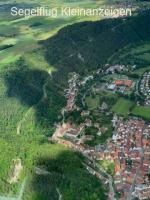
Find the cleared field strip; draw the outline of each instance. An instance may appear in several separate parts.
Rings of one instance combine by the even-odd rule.
[[[19,196],[10,197],[12,196],[1,194],[0,199],[1,200],[21,200],[22,198],[26,183],[26,177],[22,183],[21,188],[20,186],[20,191],[18,195]]]

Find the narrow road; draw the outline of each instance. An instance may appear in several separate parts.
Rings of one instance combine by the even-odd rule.
[[[31,107],[30,107],[23,117],[19,122],[17,126],[17,134],[18,136],[21,132],[21,127],[23,123],[26,119],[26,118],[31,110],[33,108]]]
[[[20,189],[20,191],[17,197],[17,194],[16,197],[12,197],[7,194],[6,196],[6,194],[0,195],[0,200],[22,200],[22,198],[24,191],[26,183],[26,178],[25,178],[22,183]]]
[[[83,165],[86,165],[88,171],[93,172],[93,174],[98,174],[98,176],[97,176],[100,180],[103,179],[107,181],[108,181],[109,185],[109,197],[111,197],[111,200],[115,200],[115,192],[113,186],[113,180],[111,176],[112,175],[110,175],[103,169],[93,160],[93,167],[90,166],[86,164]],[[96,166],[96,170],[95,168]],[[107,176],[104,176],[105,175]]]
[[[77,146],[72,143],[71,142],[72,146],[71,147],[69,146],[67,147],[71,148],[75,151],[77,151],[81,153],[89,162],[89,163],[91,162],[92,163],[90,167],[87,163],[85,164],[84,162],[84,164],[86,167],[88,171],[92,173],[93,171],[93,175],[96,174],[97,174],[99,179],[102,178],[100,179],[104,179],[108,181],[109,185],[109,196],[111,196],[111,200],[115,200],[115,192],[113,186],[113,180],[111,176],[112,175],[110,175],[102,168],[96,163],[94,159],[90,157],[82,151],[77,148]],[[62,140],[59,138],[57,138],[57,140],[58,144],[60,141],[60,144]]]
[[[99,171],[103,172],[108,178],[109,184],[109,195],[111,196],[111,200],[115,200],[115,192],[113,186],[113,179],[111,175],[109,174],[102,168],[98,165],[96,163],[97,168],[98,166]]]
[[[132,194],[133,190],[134,192],[135,182],[138,172],[138,168],[136,171],[136,174],[135,174],[133,182],[129,191],[129,193],[127,199],[128,200],[132,200],[133,199]]]
[[[17,128],[17,134],[18,136],[21,132],[21,129],[22,125],[26,119],[29,113],[32,109],[33,107],[39,104],[40,101],[41,103],[41,100],[47,98],[46,87],[47,84],[49,80],[49,76],[46,81],[43,85],[43,89],[42,87],[43,91],[43,95],[39,101],[28,109],[28,110],[23,117],[18,123]],[[51,75],[49,72],[50,76],[51,76]]]
[[[64,124],[65,120],[65,111],[66,111],[64,107],[61,112],[63,119],[62,120],[62,124]]]
[[[59,196],[59,199],[57,200],[62,200],[63,198],[62,199],[62,194],[60,192],[58,188],[56,188],[57,192]]]
[[[27,178],[26,177],[23,181],[23,182],[21,186],[19,194],[17,200],[22,200],[23,194],[25,189],[26,183]]]

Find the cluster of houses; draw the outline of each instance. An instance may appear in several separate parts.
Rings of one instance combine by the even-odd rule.
[[[108,68],[107,69],[105,73],[108,74],[110,73],[113,74],[117,72],[118,72],[128,71],[128,68],[124,65],[120,65],[118,64],[109,66],[108,64],[104,66]]]
[[[65,96],[67,100],[67,104],[65,108],[66,112],[67,110],[68,112],[73,110],[76,109],[75,101],[78,89],[77,85],[78,83],[78,76],[79,78],[78,74],[74,73],[72,73],[71,76],[72,77],[68,80],[69,88],[64,91],[65,92]]]
[[[94,147],[90,147],[87,145],[85,145],[85,141],[89,140],[93,140],[93,135],[84,135],[83,132],[84,128],[94,126],[99,129],[98,133],[100,136],[103,132],[97,123],[94,124],[89,118],[90,112],[89,110],[83,110],[80,115],[86,117],[84,123],[82,123],[77,127],[76,125],[69,123],[58,124],[55,132],[52,137],[52,139],[73,149],[81,152],[88,157],[96,162],[98,160],[109,160],[115,164],[114,173],[114,178],[113,176],[114,185],[119,195],[119,200],[133,199],[137,198],[141,200],[146,199],[150,199],[150,124],[146,124],[142,119],[132,118],[125,120],[115,115],[112,121],[113,125],[115,129],[112,139],[108,140],[107,144],[102,145],[100,144]],[[75,104],[76,97],[78,90],[78,86],[84,86],[88,80],[92,80],[93,76],[84,77],[86,78],[79,82],[79,77],[76,73],[72,73],[70,78],[68,82],[69,84],[69,88],[65,90],[65,95],[67,99],[67,104],[64,110],[69,112],[73,110],[78,108]],[[132,90],[135,86],[135,82],[126,77],[119,79],[114,79],[112,83],[106,85],[107,89],[116,92],[125,93]],[[146,97],[145,105],[150,105],[150,91],[149,87],[150,77],[150,72],[146,72],[143,76],[140,85],[140,90]],[[109,66],[105,72],[110,73],[120,72],[126,70],[125,66],[121,65],[117,65],[113,66]],[[108,106],[104,101],[101,107],[102,111],[106,111]],[[97,73],[101,73],[98,70]]]
[[[63,109],[68,112],[72,111],[76,109],[78,110],[79,108],[75,103],[78,90],[78,87],[81,86],[85,86],[88,81],[93,80],[94,76],[92,75],[87,76],[82,79],[84,80],[79,80],[79,74],[78,74],[74,72],[70,74],[70,79],[69,77],[68,83],[69,87],[68,88],[64,90],[64,96],[65,96],[67,100],[67,104],[65,108]]]
[[[123,200],[137,198],[141,200],[150,198],[150,143],[149,139],[150,133],[150,124],[148,125],[142,120],[135,119],[131,119],[126,121],[119,121],[118,119],[118,124],[116,125],[116,129],[113,135],[112,140],[109,141],[107,145],[98,145],[93,148],[86,148],[83,150],[88,156],[93,158],[96,160],[108,160],[115,163],[115,167],[114,172],[115,170],[114,181],[115,187],[117,191],[120,195],[119,200]]]
[[[115,164],[115,172],[114,181],[117,191],[121,192],[120,200],[125,200],[132,197],[136,197],[141,200],[150,198],[150,182],[149,178],[150,170],[150,143],[149,139],[150,131],[150,125],[146,125],[143,120],[129,119],[131,120],[124,121],[119,123],[113,136],[112,148],[111,152],[111,157],[113,157]]]
[[[59,139],[56,137],[59,142],[73,149],[81,152],[88,157],[93,160],[109,160],[115,164],[114,172],[114,176],[113,178],[115,187],[117,191],[120,195],[119,200],[132,199],[136,197],[141,200],[150,198],[150,143],[149,139],[150,133],[150,124],[147,124],[142,120],[134,118],[125,121],[122,119],[115,117],[114,122],[115,130],[112,138],[107,143],[102,145],[100,144],[94,147],[90,147],[79,141],[78,137],[85,125],[91,126],[91,122],[88,121],[84,123],[78,128],[74,125],[68,123],[59,127],[59,130],[56,129],[55,135],[59,131]],[[83,141],[84,140],[91,139],[89,135],[81,137]]]
[[[102,127],[99,126],[99,123],[92,123],[92,121],[91,120],[87,118],[85,121],[78,126],[75,125],[75,124],[67,122],[68,123],[58,124],[57,124],[55,133],[54,133],[52,137],[53,139],[54,140],[58,138],[64,138],[70,141],[80,144],[84,144],[85,141],[93,140],[93,135],[84,134],[84,131],[85,127],[90,127],[92,126],[98,129],[97,135],[99,136],[107,130],[106,128]]]
[[[119,92],[124,94],[125,93],[131,90],[132,90],[132,89],[134,86],[134,82],[132,80],[126,79],[116,79],[110,84],[106,84],[106,88],[109,90],[116,92]]]
[[[139,88],[141,93],[145,96],[145,105],[146,105],[150,106],[150,70],[149,72],[145,72],[142,77],[140,84],[140,88]]]

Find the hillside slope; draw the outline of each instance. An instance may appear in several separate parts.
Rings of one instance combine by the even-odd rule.
[[[72,71],[81,72],[85,69],[96,68],[107,62],[107,59],[111,56],[116,52],[126,46],[130,44],[134,44],[143,41],[150,41],[150,25],[149,21],[150,17],[150,11],[147,11],[137,16],[131,17],[124,19],[107,19],[99,21],[93,22],[87,22],[79,23],[72,25],[66,27],[60,30],[57,35],[43,42],[43,43],[46,48],[46,57],[49,63],[64,73]],[[63,76],[63,73],[60,74]]]

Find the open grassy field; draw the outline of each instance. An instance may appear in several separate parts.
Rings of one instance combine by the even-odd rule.
[[[120,98],[117,102],[112,108],[111,110],[116,113],[117,113],[126,117],[130,111],[133,115],[140,117],[141,117],[147,120],[150,120],[150,107],[148,106],[138,106],[134,105],[134,102]]]
[[[100,99],[98,95],[94,96],[95,97],[90,96],[86,97],[85,101],[87,106],[88,106],[88,109],[91,110],[96,109],[99,105],[99,101]]]
[[[133,110],[132,111],[133,114],[137,116],[141,117],[145,119],[150,120],[150,107],[144,106],[135,106]]]
[[[116,113],[120,114],[124,116],[127,116],[130,110],[134,104],[133,102],[122,98],[120,98],[117,102],[112,108],[111,111],[115,112]]]
[[[102,166],[107,172],[108,173],[113,176],[115,172],[114,168],[115,170],[115,166],[114,162],[112,162],[109,160],[101,160],[97,163],[101,164],[99,165]]]
[[[32,49],[36,49],[38,45],[38,41],[48,38],[57,33],[58,30],[67,25],[72,24],[76,22],[87,20],[96,20],[98,17],[90,17],[88,18],[83,16],[77,17],[69,17],[65,18],[59,15],[55,18],[48,17],[42,16],[44,17],[30,17],[26,18],[22,17],[15,17],[11,16],[10,12],[10,8],[14,6],[26,8],[35,8],[38,6],[48,6],[48,8],[56,7],[59,8],[63,6],[69,6],[73,8],[75,7],[86,8],[94,8],[100,5],[102,5],[107,2],[102,0],[97,3],[93,3],[93,0],[83,1],[68,2],[63,0],[52,1],[46,0],[41,1],[37,0],[32,3],[29,0],[24,3],[20,0],[16,1],[10,0],[5,2],[3,6],[5,6],[5,12],[3,9],[0,15],[0,46],[6,44],[13,44],[14,46],[10,48],[0,51],[0,58],[2,61],[1,66],[6,65],[13,62],[17,60],[20,54],[28,52]],[[36,25],[38,21],[38,25]]]

